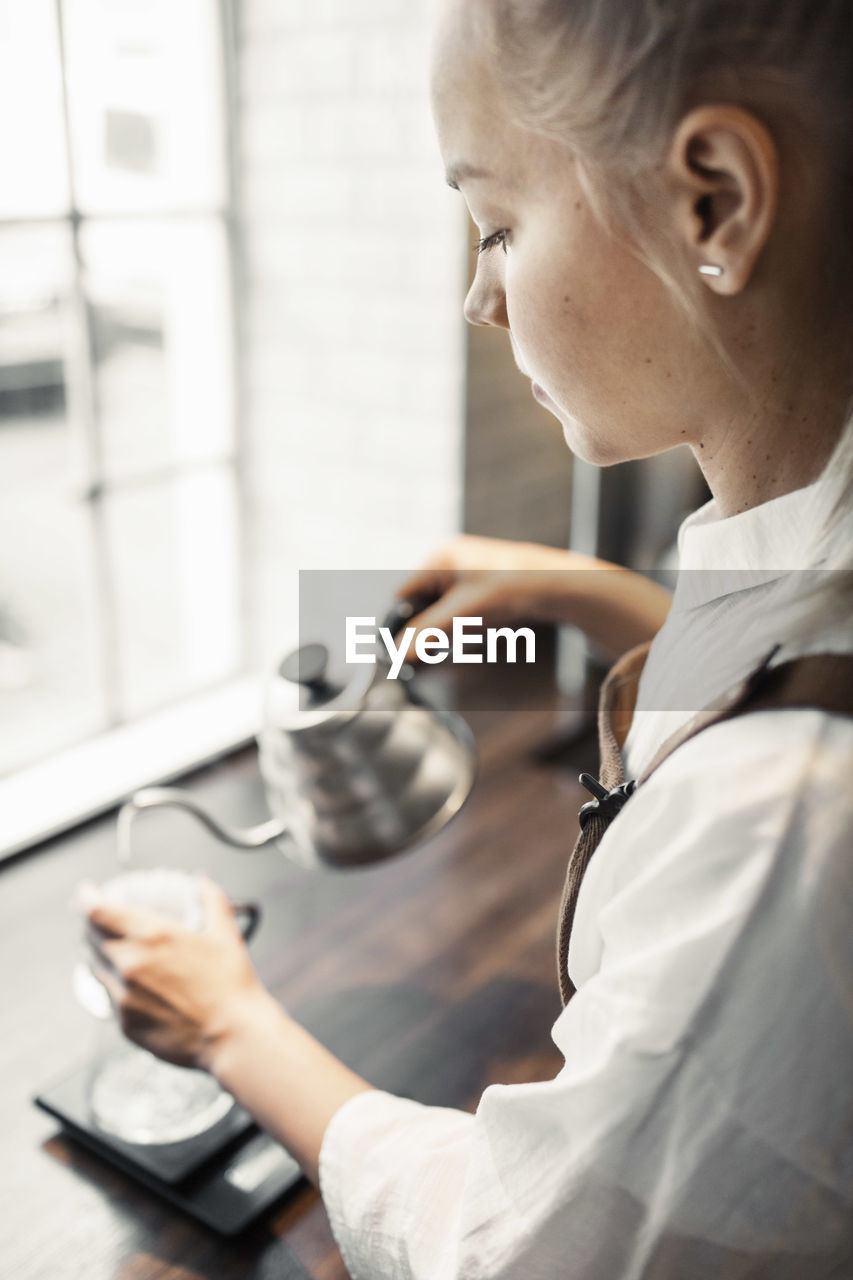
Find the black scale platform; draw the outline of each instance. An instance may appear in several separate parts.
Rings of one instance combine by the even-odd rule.
[[[298,1164],[281,1146],[255,1127],[248,1114],[236,1105],[207,1131],[179,1143],[156,1145],[130,1144],[99,1129],[92,1119],[86,1095],[92,1064],[85,1062],[34,1099],[36,1105],[59,1121],[68,1134],[174,1205],[222,1235],[233,1236],[259,1217],[302,1178]]]

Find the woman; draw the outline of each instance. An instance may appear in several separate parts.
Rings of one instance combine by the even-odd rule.
[[[447,619],[464,591],[494,616],[535,610],[578,622],[615,653],[656,632],[624,757],[628,777],[638,776],[672,729],[781,642],[781,656],[850,648],[850,539],[853,276],[850,253],[853,12],[846,0],[528,0],[446,0],[437,32],[433,84],[436,125],[449,176],[481,229],[477,274],[464,309],[470,322],[507,328],[518,363],[580,457],[603,465],[689,444],[715,497],[681,529],[682,580],[673,605],[640,579],[594,574],[594,594],[577,592],[578,574],[544,598],[524,599],[525,567],[579,567],[562,553],[461,541],[416,579],[449,590],[425,623]],[[260,986],[220,890],[204,885],[208,925],[199,935],[92,898],[87,910],[102,959],[101,975],[130,1035],[167,1059],[206,1067],[319,1181],[342,1252],[355,1277],[683,1278],[762,1277],[793,1280],[853,1274],[851,1099],[853,1012],[849,782],[853,721],[808,709],[760,712],[711,727],[678,749],[637,792],[607,833],[581,887],[567,964],[576,992],[552,1030],[566,1064],[553,1082],[486,1089],[475,1116],[420,1105],[372,1090],[301,1030]],[[498,582],[471,569],[505,569]]]

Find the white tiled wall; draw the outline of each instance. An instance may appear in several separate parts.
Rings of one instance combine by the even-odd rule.
[[[461,316],[467,235],[459,201],[446,187],[428,113],[427,74],[431,3],[424,0],[243,0],[238,28],[240,208],[244,255],[244,432],[248,457],[250,601],[259,625],[263,661],[291,640],[295,568],[412,568],[437,541],[462,527],[465,338]]]
[[[459,196],[447,189],[428,111],[427,66],[434,0],[243,0],[238,10],[240,198],[245,267],[243,306],[245,375],[243,426],[248,452],[250,598],[264,663],[294,639],[296,568],[414,568],[434,545],[460,529],[566,544],[568,534],[570,461],[558,425],[531,401],[529,386],[515,370],[504,335],[467,333],[461,313],[474,237]]]

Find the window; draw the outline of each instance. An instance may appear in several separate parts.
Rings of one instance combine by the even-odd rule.
[[[231,278],[232,215],[227,157],[227,111],[222,9],[216,0],[0,0],[0,172],[0,739],[0,777],[234,679],[244,666]]]

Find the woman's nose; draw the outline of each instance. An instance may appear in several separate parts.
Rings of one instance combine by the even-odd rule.
[[[466,297],[463,310],[466,321],[474,325],[489,325],[509,329],[507,312],[505,291],[498,281],[484,278],[482,273],[478,271]]]

